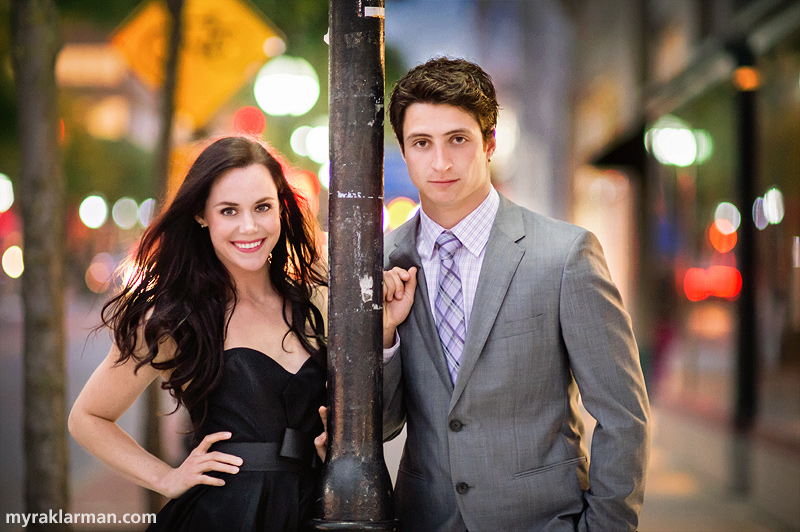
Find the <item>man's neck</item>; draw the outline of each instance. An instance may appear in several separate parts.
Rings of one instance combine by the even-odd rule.
[[[445,229],[451,229],[465,218],[482,204],[491,192],[493,188],[489,187],[486,192],[477,196],[476,200],[452,207],[433,204],[421,198],[421,207],[425,214],[433,221]]]

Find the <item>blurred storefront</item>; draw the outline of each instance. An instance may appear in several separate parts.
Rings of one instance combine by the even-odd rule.
[[[795,1],[614,1],[591,4],[576,16],[578,58],[576,64],[573,217],[580,223],[616,233],[630,248],[631,306],[653,403],[724,435],[697,449],[687,440],[684,459],[793,528],[800,520],[800,266],[800,5]]]

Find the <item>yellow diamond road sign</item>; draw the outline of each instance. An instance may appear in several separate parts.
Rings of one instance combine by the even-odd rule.
[[[176,92],[176,113],[190,118],[195,128],[202,126],[225,101],[229,98],[271,57],[268,52],[275,49],[274,39],[281,39],[276,30],[260,15],[241,0],[184,0],[184,29]],[[152,88],[160,87],[163,80],[169,24],[168,10],[163,0],[151,0],[140,7],[112,38],[112,44],[123,52],[135,72]]]

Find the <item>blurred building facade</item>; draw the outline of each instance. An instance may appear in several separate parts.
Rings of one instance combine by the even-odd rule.
[[[520,126],[517,167],[504,186],[510,194],[538,210],[593,229],[604,244],[613,275],[633,316],[652,400],[697,426],[695,437],[678,446],[681,459],[794,529],[800,524],[800,152],[800,5],[797,1],[608,0],[601,2],[478,2],[480,27],[496,27],[479,35],[494,35],[500,25],[517,38],[516,51],[484,45],[478,61],[497,70],[501,93],[511,91]]]

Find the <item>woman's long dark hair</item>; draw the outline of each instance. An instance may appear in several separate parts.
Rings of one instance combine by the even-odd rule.
[[[115,342],[121,352],[117,364],[133,359],[137,370],[148,363],[157,370],[172,369],[170,379],[162,384],[186,409],[202,406],[203,416],[194,420],[197,425],[205,418],[206,404],[205,399],[220,379],[227,325],[237,301],[237,293],[231,276],[216,255],[207,229],[201,228],[194,216],[203,213],[212,186],[221,175],[231,169],[260,164],[267,168],[276,185],[280,207],[281,233],[271,255],[269,274],[272,283],[285,302],[283,312],[284,320],[306,350],[317,363],[326,368],[327,350],[322,313],[311,301],[315,287],[328,285],[315,243],[315,225],[302,198],[298,198],[286,180],[282,166],[259,142],[243,137],[227,137],[216,141],[203,150],[189,170],[174,199],[144,233],[134,257],[135,274],[116,296],[104,305],[101,315],[104,324],[112,329]],[[176,348],[173,359],[155,363],[160,343],[172,339]],[[145,343],[145,352],[136,341]]]

